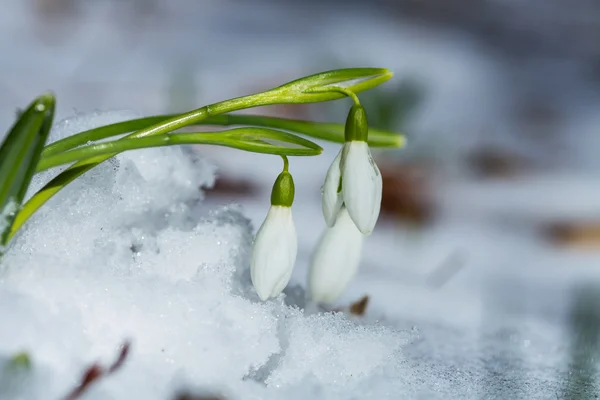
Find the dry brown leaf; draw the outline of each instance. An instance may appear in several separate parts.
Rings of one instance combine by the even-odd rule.
[[[415,165],[405,164],[394,164],[382,165],[380,168],[382,176],[383,188],[381,208],[382,214],[386,214],[400,220],[404,221],[420,226],[430,222],[433,218],[435,211],[435,207],[428,188],[429,175],[425,169]]]
[[[596,221],[588,221],[584,222],[560,222],[549,224],[543,228],[543,234],[553,243],[558,246],[570,248],[593,249],[600,249],[600,222]]]
[[[361,316],[365,314],[369,301],[369,297],[370,296],[366,295],[359,300],[358,301],[351,304],[349,310],[352,315]]]

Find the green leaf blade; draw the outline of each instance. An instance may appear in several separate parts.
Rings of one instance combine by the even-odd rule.
[[[121,139],[109,142],[92,144],[72,149],[62,153],[42,157],[37,167],[37,172],[73,162],[78,162],[80,167],[94,163],[96,158],[107,155],[114,155],[122,152],[147,148],[180,145],[199,145],[199,144],[224,146],[257,153],[292,156],[314,156],[322,153],[322,148],[316,144],[308,140],[289,133],[263,128],[238,128],[226,131],[190,133],[164,134],[139,138]]]
[[[253,115],[245,115],[227,114],[207,118],[202,124],[211,125],[228,126],[241,125],[258,126],[268,128],[280,129],[300,134],[314,138],[337,143],[345,143],[345,128],[344,124],[329,123],[319,123],[302,120],[296,120],[272,117]],[[369,127],[368,143],[371,147],[390,148],[401,148],[405,146],[406,142],[404,135]]]
[[[44,149],[42,156],[46,157],[60,153],[89,143],[124,134],[138,130],[143,129],[166,120],[176,115],[159,115],[129,120],[115,123],[95,128],[69,136],[47,145]]]
[[[296,120],[256,115],[228,114],[208,117],[204,120],[191,126],[211,125],[218,126],[235,126],[242,125],[266,128],[279,129],[323,140],[339,143],[344,143],[344,125],[333,123],[320,123],[302,120]],[[173,115],[159,115],[120,122],[82,132],[50,144],[45,148],[42,154],[43,159],[90,143],[137,130],[144,129],[173,117]],[[403,135],[369,127],[369,145],[373,147],[394,148],[402,148],[405,144],[405,139]]]
[[[2,217],[0,233],[0,245],[5,246],[8,241],[9,232],[14,219],[15,211],[21,205],[41,156],[42,151],[47,140],[53,120],[55,107],[55,100],[53,94],[46,94],[36,98],[19,117],[7,135],[0,149],[0,213]]]
[[[216,132],[215,135],[224,136],[229,143],[224,145],[242,150],[260,153],[284,156],[315,156],[321,154],[323,149],[315,143],[311,141],[290,133],[272,129],[245,127],[222,132]]]

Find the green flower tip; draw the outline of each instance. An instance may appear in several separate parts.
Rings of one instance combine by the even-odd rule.
[[[379,131],[375,131],[370,134],[368,142],[370,146],[374,147],[387,148],[404,148],[407,143],[407,139],[403,134],[397,133],[389,133],[384,137],[378,136]]]
[[[328,71],[308,76],[288,83],[274,89],[277,94],[278,102],[304,103],[334,100],[345,97],[345,94],[338,91],[331,90],[332,87],[342,88],[355,93],[359,93],[375,87],[383,83],[391,78],[393,74],[390,70],[382,68],[351,68]]]
[[[34,110],[37,112],[41,112],[45,113],[49,112],[53,112],[55,107],[56,101],[54,94],[52,92],[48,92],[41,95],[34,100]]]
[[[17,354],[12,357],[11,358],[5,366],[9,369],[30,369],[31,365],[31,361],[29,356],[27,353],[23,352]]]
[[[348,143],[348,141],[362,141],[366,142],[368,138],[368,124],[366,112],[363,106],[359,104],[354,104],[351,108],[349,112],[348,116],[346,120],[345,131],[345,139]]]
[[[398,134],[395,141],[396,146],[394,147],[400,148],[404,148],[406,145],[406,137],[403,135]]]
[[[291,207],[294,199],[295,191],[295,187],[293,179],[291,174],[286,170],[280,173],[275,182],[273,186],[271,197],[271,205],[276,206]]]

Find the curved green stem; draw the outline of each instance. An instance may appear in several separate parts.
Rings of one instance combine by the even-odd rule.
[[[355,105],[360,105],[360,102],[358,96],[352,91],[346,88],[341,87],[337,86],[331,86],[327,87],[316,89],[315,88],[314,92],[324,93],[322,92],[338,92],[343,94],[352,99]]]
[[[288,158],[284,155],[280,156],[282,157],[284,165],[283,167],[283,171],[287,172],[289,168],[289,162]]]

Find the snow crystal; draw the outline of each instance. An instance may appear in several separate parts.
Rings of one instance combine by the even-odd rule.
[[[285,327],[286,351],[280,362],[280,367],[265,381],[270,385],[283,386],[300,382],[310,374],[318,382],[323,385],[342,384],[346,387],[359,382],[361,378],[372,376],[376,370],[394,358],[402,345],[407,343],[408,335],[403,336],[391,334],[388,330],[380,327],[371,327],[357,326],[341,314],[333,315],[314,315],[306,318],[297,312]]]
[[[14,383],[2,389],[2,398],[60,398],[76,386],[86,368],[96,361],[109,366],[124,340],[132,340],[130,355],[121,370],[90,388],[86,398],[128,398],[167,399],[185,388],[213,390],[235,398],[305,398],[312,393],[327,399],[361,390],[370,398],[396,398],[391,392],[383,396],[389,379],[400,379],[402,373],[402,347],[412,335],[381,325],[360,325],[340,313],[309,314],[278,299],[260,303],[249,282],[248,263],[254,227],[237,206],[226,206],[207,212],[202,203],[202,190],[214,183],[214,167],[180,147],[141,150],[116,156],[72,183],[35,214],[9,246],[0,266],[0,361],[25,350],[32,358],[32,369],[22,377],[0,371],[0,383],[7,379]],[[63,121],[53,128],[52,141],[95,126],[135,117],[129,113],[97,113]],[[36,176],[35,188],[41,187],[59,170]],[[377,397],[367,393],[379,389]]]

